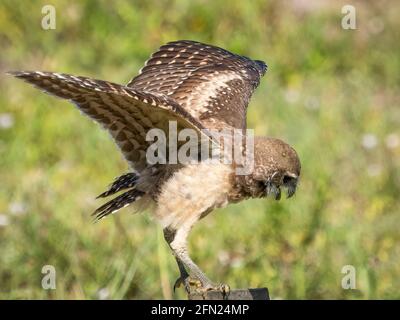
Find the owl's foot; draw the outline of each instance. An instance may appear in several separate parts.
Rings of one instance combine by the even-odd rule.
[[[225,300],[229,295],[230,289],[229,285],[225,284],[202,283],[201,281],[195,278],[189,278],[189,277],[183,280],[181,278],[177,279],[177,280],[174,286],[174,289],[181,286],[183,284],[186,291],[188,295],[198,295],[203,297],[203,299],[206,299],[207,292],[212,291],[217,291],[221,293]]]
[[[196,290],[202,286],[200,280],[194,278],[188,277],[190,276],[183,277],[181,276],[176,280],[173,288],[175,293],[175,290],[183,285],[187,293],[188,294],[192,293],[195,289]]]
[[[224,298],[227,298],[230,292],[230,287],[226,284],[216,284],[209,282],[203,282],[196,278],[187,276],[186,278],[181,277],[177,279],[174,285],[174,291],[182,285],[183,285],[188,295],[193,294],[201,295],[204,299],[208,291],[220,291]]]
[[[221,292],[222,295],[224,299],[228,299],[226,298],[228,297],[230,292],[230,288],[229,285],[221,283],[222,284],[218,284],[208,283],[196,289],[196,292],[200,294],[205,298],[206,295],[208,291],[216,291]]]

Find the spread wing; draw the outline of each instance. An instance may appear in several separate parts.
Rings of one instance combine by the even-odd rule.
[[[140,172],[148,166],[146,159],[146,150],[152,142],[146,141],[146,135],[149,130],[155,128],[162,129],[168,138],[169,126],[169,121],[176,121],[178,130],[189,128],[194,129],[199,133],[203,126],[178,104],[167,96],[157,93],[152,93],[104,81],[58,73],[21,71],[9,73],[28,82],[50,94],[69,100],[75,104],[83,113],[103,126],[111,135],[127,160],[132,167]]]
[[[152,93],[161,93],[171,98],[181,105],[191,116],[200,122],[208,129],[222,129],[226,127],[238,128],[242,129],[246,128],[246,111],[248,103],[253,92],[258,85],[267,68],[264,62],[251,59],[231,53],[221,48],[196,42],[183,40],[169,43],[160,47],[158,51],[154,53],[141,70],[139,74],[128,83],[128,87]]]

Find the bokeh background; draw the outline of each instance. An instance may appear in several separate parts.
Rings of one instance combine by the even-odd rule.
[[[230,284],[232,288],[267,286],[274,299],[341,299],[400,298],[400,171],[400,57],[400,5],[398,1],[126,1],[23,1],[1,0],[0,8],[0,299],[124,299],[185,298],[182,288],[174,294],[171,288],[179,273],[162,235],[161,229],[148,213],[133,215],[128,208],[94,225],[89,214],[102,202],[94,199],[117,176],[127,171],[127,166],[107,134],[68,103],[48,96],[5,74],[7,70],[47,70],[90,76],[123,84],[136,74],[150,54],[165,42],[180,39],[198,40],[220,46],[237,53],[266,61],[270,68],[253,97],[248,114],[249,125],[257,134],[283,138],[295,147],[302,160],[302,176],[297,195],[288,201],[252,200],[214,212],[195,227],[190,238],[190,250],[193,258],[213,280]],[[357,17],[357,30],[343,30],[341,7],[346,4],[355,5]],[[56,7],[56,30],[41,29],[42,7],[50,3]],[[43,290],[41,285],[43,265],[53,265],[57,272],[56,290]],[[356,290],[344,290],[341,286],[343,265],[353,265],[356,270]]]

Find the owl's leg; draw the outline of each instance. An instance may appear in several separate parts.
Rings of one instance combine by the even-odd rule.
[[[180,258],[175,257],[180,272],[180,276],[175,282],[174,287],[174,291],[183,284],[185,288],[185,289],[189,294],[190,290],[190,287],[191,281],[188,273],[185,268],[184,264],[178,259]]]
[[[217,290],[227,294],[229,293],[229,288],[226,284],[217,285],[212,282],[193,261],[190,257],[187,250],[187,243],[186,241],[190,228],[183,227],[176,230],[165,228],[164,233],[165,238],[171,248],[176,259],[180,270],[181,276],[175,284],[174,288],[181,283],[183,283],[188,294],[192,292],[190,289],[194,286],[196,291],[200,291]],[[185,270],[188,269],[189,273]]]
[[[187,272],[184,264],[176,254],[174,254],[180,273],[180,276],[176,281],[174,285],[174,291],[183,284],[185,289],[189,295],[190,291],[191,293],[191,286],[196,285],[196,281],[195,279],[191,279],[189,273]],[[174,251],[171,246],[171,244],[174,239],[176,232],[175,230],[169,228],[165,228],[163,231],[164,233],[164,237],[173,252]]]

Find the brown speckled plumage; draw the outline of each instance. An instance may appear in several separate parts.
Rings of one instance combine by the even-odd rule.
[[[168,133],[168,122],[177,121],[179,131],[186,128],[194,129],[200,136],[201,129],[246,129],[246,111],[251,96],[267,69],[264,62],[231,53],[215,46],[185,40],[172,42],[162,46],[149,59],[138,75],[125,86],[99,80],[57,73],[33,71],[10,72],[15,76],[28,82],[48,93],[71,101],[86,115],[98,123],[109,132],[133,170],[116,179],[106,192],[100,194],[101,198],[124,192],[94,211],[98,219],[102,218],[140,199],[155,203],[154,215],[164,228],[165,237],[174,253],[182,276],[177,283],[184,282],[186,290],[190,290],[189,276],[198,280],[204,289],[216,288],[189,257],[186,247],[186,238],[193,225],[216,208],[250,198],[264,197],[271,194],[278,200],[281,196],[281,187],[286,188],[289,197],[294,194],[300,172],[300,162],[295,150],[281,140],[256,136],[254,146],[255,169],[248,175],[236,175],[235,164],[201,162],[197,164],[149,164],[145,155],[150,143],[144,138],[150,129],[158,128]]]

